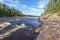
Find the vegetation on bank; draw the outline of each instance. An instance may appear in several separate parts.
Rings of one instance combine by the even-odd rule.
[[[13,8],[10,8],[4,4],[1,4],[0,2],[0,17],[9,17],[18,16],[22,16],[23,15],[22,12]]]
[[[45,15],[50,14],[48,15],[56,13],[60,16],[60,0],[49,0],[49,2],[46,9],[45,8],[45,12],[41,15]]]

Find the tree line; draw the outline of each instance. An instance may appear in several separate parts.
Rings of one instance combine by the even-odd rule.
[[[58,15],[60,15],[60,0],[49,0],[49,2],[46,9],[45,8],[45,12],[42,14],[52,14],[57,12]]]
[[[3,4],[0,3],[0,17],[8,17],[19,16],[23,16],[22,12],[13,8],[9,8],[7,5]]]

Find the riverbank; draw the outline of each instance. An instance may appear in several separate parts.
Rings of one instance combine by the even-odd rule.
[[[42,23],[42,28],[39,29],[41,29],[39,34],[36,40],[60,40],[60,16],[58,16],[55,14],[53,15],[48,16],[50,17],[43,16],[45,17],[39,17],[42,19],[40,19]]]

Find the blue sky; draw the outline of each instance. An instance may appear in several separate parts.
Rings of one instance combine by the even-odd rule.
[[[44,8],[45,8],[49,1],[50,0],[0,0],[1,3],[5,4],[11,8],[14,8],[18,10],[22,11],[23,14],[30,15],[34,15],[39,16],[44,12]]]

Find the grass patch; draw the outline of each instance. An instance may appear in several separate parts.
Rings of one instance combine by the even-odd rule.
[[[60,16],[60,12],[57,12],[57,15]]]

